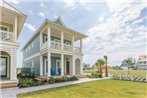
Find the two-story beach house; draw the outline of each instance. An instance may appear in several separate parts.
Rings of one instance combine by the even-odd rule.
[[[17,60],[17,50],[19,46],[19,43],[17,41],[18,38],[22,29],[24,23],[26,19],[26,15],[25,15],[21,12],[16,9],[7,3],[1,0],[0,1],[0,88],[6,87],[10,87],[17,86],[16,68]]]
[[[67,75],[81,75],[82,73],[83,54],[82,53],[82,39],[86,37],[88,37],[87,36],[81,33],[71,29],[65,26],[65,25],[60,17],[59,17],[53,21],[51,21],[47,19],[44,21],[35,33],[26,44],[22,49],[23,53],[23,66],[26,67],[32,68],[35,74],[35,76],[45,75],[49,76],[54,75],[62,75],[60,76]],[[79,43],[79,47],[75,47],[75,42]]]

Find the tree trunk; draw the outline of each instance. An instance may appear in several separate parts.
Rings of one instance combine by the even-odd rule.
[[[100,73],[102,77],[102,65],[100,65]]]

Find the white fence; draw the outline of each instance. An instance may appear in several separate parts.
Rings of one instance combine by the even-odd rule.
[[[147,75],[141,75],[127,74],[112,74],[110,75],[111,79],[122,80],[132,81],[143,82],[147,82]]]

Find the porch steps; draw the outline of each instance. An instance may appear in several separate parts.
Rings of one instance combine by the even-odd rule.
[[[43,76],[41,76],[35,77],[35,80],[39,81],[37,82],[42,82],[47,81],[47,76],[45,75]]]
[[[2,81],[0,81],[0,89],[4,88],[8,88],[17,87],[17,81],[8,80],[4,81],[6,80]]]

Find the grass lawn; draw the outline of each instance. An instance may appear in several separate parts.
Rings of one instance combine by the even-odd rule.
[[[110,73],[114,73],[127,74],[127,70],[119,70],[109,69],[108,72]],[[147,71],[145,70],[130,70],[130,74],[147,74]],[[86,73],[90,73],[94,72],[94,73],[98,70],[85,70],[82,72]],[[102,71],[105,72],[105,70]]]
[[[28,93],[20,94],[17,95],[18,98],[147,98],[147,83],[133,82],[128,81],[112,80],[100,80],[98,81],[94,81],[85,83],[75,84],[73,85],[56,88],[49,89],[38,91]]]

